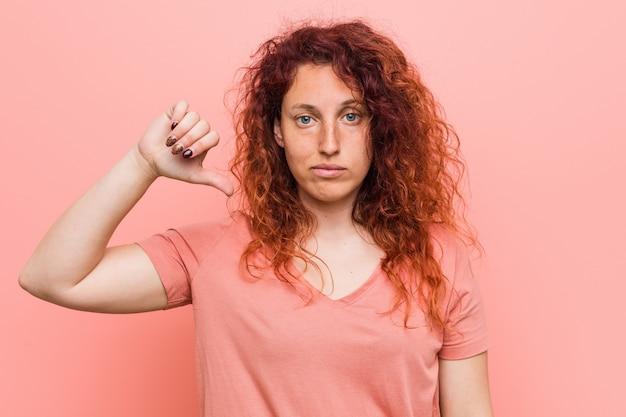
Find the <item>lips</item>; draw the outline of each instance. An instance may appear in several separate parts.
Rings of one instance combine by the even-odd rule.
[[[346,168],[343,167],[335,164],[319,164],[311,168],[318,169],[337,170],[341,170]]]

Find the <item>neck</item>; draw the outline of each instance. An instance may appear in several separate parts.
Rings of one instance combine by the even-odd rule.
[[[358,189],[351,194],[342,199],[331,202],[314,199],[304,193],[300,193],[300,198],[304,206],[312,212],[316,217],[318,226],[315,232],[316,238],[322,240],[334,240],[351,237],[358,233],[357,227],[352,220],[352,211]]]

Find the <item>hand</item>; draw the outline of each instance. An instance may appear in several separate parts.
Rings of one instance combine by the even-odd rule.
[[[210,129],[210,124],[199,116],[197,112],[189,110],[188,102],[181,100],[166,111],[153,120],[138,143],[137,148],[138,153],[157,176],[164,176],[196,184],[205,184],[218,189],[228,196],[232,196],[234,187],[230,179],[212,170],[203,168],[202,163],[209,150],[218,144],[219,136],[217,132]],[[172,130],[173,121],[179,122]],[[182,155],[188,155],[187,149],[191,151],[191,155],[187,157]],[[170,135],[175,138],[168,142]]]

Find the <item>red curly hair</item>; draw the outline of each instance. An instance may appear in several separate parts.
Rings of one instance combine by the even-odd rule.
[[[285,268],[291,257],[299,257],[308,263],[314,255],[303,248],[303,243],[315,232],[316,218],[299,200],[296,182],[287,165],[284,150],[275,142],[273,124],[280,116],[282,100],[293,80],[296,69],[301,63],[330,64],[337,75],[349,86],[360,93],[372,117],[369,130],[374,150],[372,164],[359,190],[352,212],[352,220],[366,229],[386,255],[380,265],[397,290],[391,313],[405,304],[404,324],[406,328],[416,287],[420,305],[429,321],[444,329],[449,328],[439,313],[447,279],[433,253],[431,234],[433,225],[468,239],[471,245],[479,244],[463,214],[458,219],[453,204],[456,195],[464,208],[465,203],[458,186],[465,170],[459,151],[459,139],[453,128],[440,117],[440,107],[416,70],[390,38],[375,31],[360,18],[349,21],[315,25],[305,21],[262,43],[252,56],[253,62],[247,67],[240,84],[240,93],[233,114],[236,143],[236,152],[228,167],[240,184],[233,196],[242,192],[241,205],[237,213],[244,215],[253,238],[239,259],[251,275],[249,257],[259,251],[270,264],[278,278],[292,285],[296,277]],[[408,264],[410,280],[404,281],[398,271]],[[456,175],[447,171],[456,167]]]

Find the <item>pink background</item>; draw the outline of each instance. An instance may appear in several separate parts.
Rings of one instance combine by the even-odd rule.
[[[209,155],[206,164],[224,169],[233,149],[231,120],[223,102],[225,91],[234,86],[236,68],[245,65],[255,46],[280,29],[282,22],[308,17],[363,17],[393,37],[418,67],[462,139],[462,150],[469,167],[469,218],[478,230],[488,255],[477,263],[490,329],[489,369],[495,416],[624,417],[625,333],[624,292],[626,209],[624,190],[626,75],[624,12],[623,2],[593,1],[356,2],[192,2],[134,1],[84,2],[76,1],[44,2],[4,0],[1,21],[3,154],[1,168],[3,251],[0,315],[0,416],[193,416],[196,409],[192,308],[127,315],[109,315],[72,310],[41,301],[19,288],[17,274],[40,239],[62,212],[100,178],[139,138],[150,120],[182,97],[220,132],[221,142]],[[213,188],[160,178],[118,228],[109,245],[127,243],[169,227],[226,212],[225,195]]]

